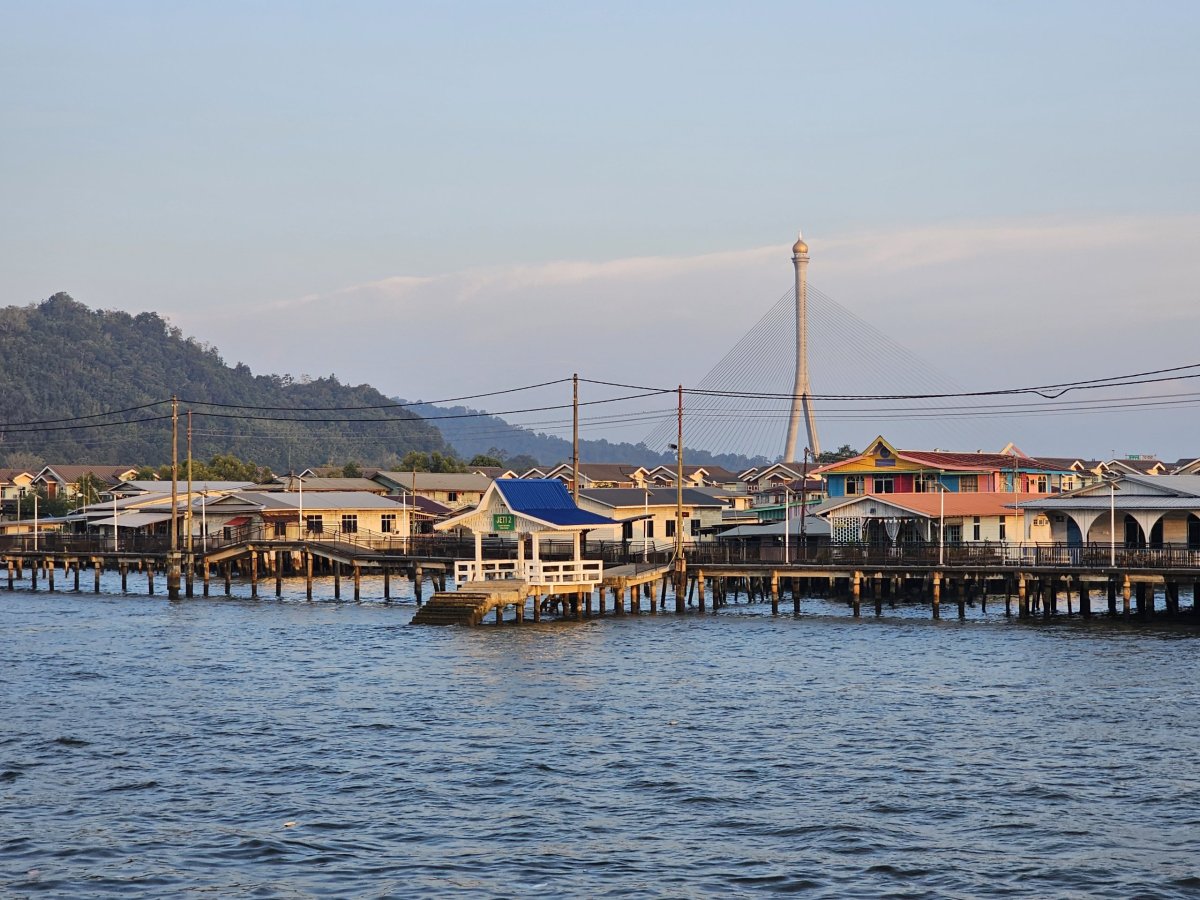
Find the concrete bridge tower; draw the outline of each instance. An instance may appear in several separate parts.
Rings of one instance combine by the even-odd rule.
[[[797,461],[797,442],[801,417],[803,417],[807,433],[808,446],[814,459],[821,453],[812,406],[807,353],[807,283],[808,247],[800,234],[793,248],[793,260],[795,272],[796,318],[796,360],[794,388],[783,462]]]

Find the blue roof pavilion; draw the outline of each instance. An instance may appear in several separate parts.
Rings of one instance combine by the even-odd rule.
[[[599,583],[602,572],[602,562],[581,560],[581,534],[591,529],[616,526],[621,524],[603,515],[579,509],[563,483],[557,479],[498,479],[490,485],[476,508],[434,525],[436,530],[467,529],[475,535],[475,563],[460,561],[456,566],[456,579],[460,585],[464,582],[503,579],[517,579],[532,583],[578,584],[582,585]],[[541,563],[539,556],[540,537],[570,534],[574,547],[573,561],[569,563]],[[483,560],[482,539],[484,535],[515,538],[516,561]],[[525,561],[525,535],[532,536],[532,559]]]

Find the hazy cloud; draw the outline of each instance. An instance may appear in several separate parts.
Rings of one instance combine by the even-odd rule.
[[[201,315],[176,315],[184,330],[219,345],[228,359],[243,359],[256,371],[329,374],[411,398],[459,395],[541,381],[579,372],[590,377],[663,385],[694,384],[791,287],[790,241],[779,245],[685,257],[642,257],[601,261],[563,261],[472,269],[435,275],[401,275],[293,300],[247,306],[222,319],[219,332]],[[856,314],[964,384],[988,388],[1107,375],[1193,361],[1200,317],[1194,286],[1200,282],[1200,216],[979,222],[904,230],[805,236],[811,247],[810,281]],[[1063,443],[1046,430],[1014,437],[1047,453]],[[840,390],[838,370],[813,372],[817,392]],[[847,333],[843,353],[852,360],[857,336]],[[1048,429],[1051,423],[1033,421],[1022,427]]]

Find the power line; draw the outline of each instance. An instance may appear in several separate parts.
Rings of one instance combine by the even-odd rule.
[[[301,411],[355,411],[409,408],[414,406],[429,405],[439,405],[527,391],[569,382],[569,377],[531,385],[476,394],[430,401],[412,401],[408,402],[358,406],[304,407]],[[185,405],[200,405],[221,408],[236,408],[260,411],[283,410],[300,411],[294,405],[284,406],[269,406],[223,403],[212,401],[188,400],[181,398],[179,402]]]

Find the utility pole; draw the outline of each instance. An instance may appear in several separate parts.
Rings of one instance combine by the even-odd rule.
[[[186,551],[186,597],[193,598],[194,564],[192,498],[193,485],[192,440],[192,412],[189,408],[187,412],[187,495],[185,511]]]
[[[675,603],[676,613],[683,613],[685,608],[686,594],[686,565],[683,546],[683,387],[678,385],[677,425],[677,492],[675,538],[675,562],[676,572]]]
[[[579,494],[579,438],[578,433],[579,415],[578,376],[576,372],[573,376],[573,439],[572,494],[573,500],[578,506]]]
[[[179,596],[181,560],[180,560],[177,517],[178,510],[178,399],[174,394],[171,399],[172,409],[172,478],[170,530],[170,551],[168,557],[168,569],[167,573],[168,595],[170,600],[179,600]]]
[[[808,463],[810,452],[810,448],[805,448],[802,472],[801,493],[801,514],[799,534],[801,549],[801,558],[806,561],[807,557],[806,523]]]

